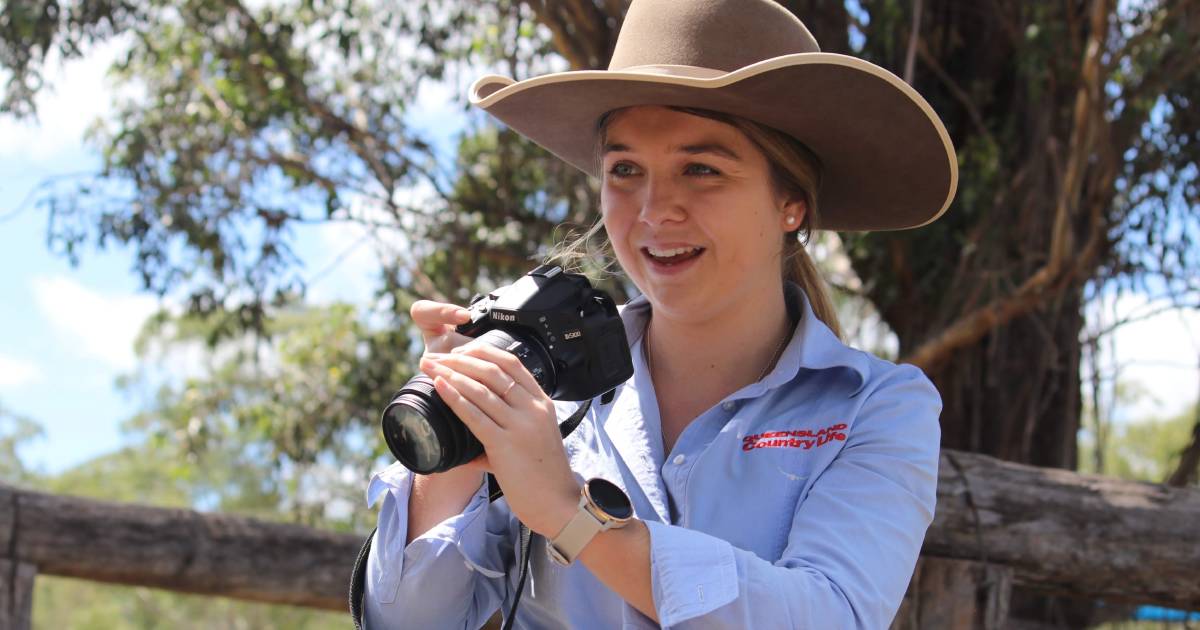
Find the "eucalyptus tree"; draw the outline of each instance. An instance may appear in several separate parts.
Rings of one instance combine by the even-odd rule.
[[[302,296],[306,280],[291,249],[295,229],[310,223],[353,222],[368,228],[381,253],[378,302],[396,336],[359,357],[380,366],[365,398],[386,396],[385,379],[406,356],[403,312],[416,296],[460,300],[518,274],[562,234],[559,223],[586,225],[595,217],[595,187],[539,149],[475,116],[450,156],[407,116],[422,85],[437,80],[461,86],[469,74],[489,70],[521,78],[559,69],[605,68],[629,0],[429,0],[408,3],[332,0],[248,4],[237,0],[157,0],[147,3],[34,0],[0,8],[0,62],[10,75],[3,110],[27,116],[41,66],[51,50],[70,57],[101,37],[123,36],[129,47],[114,68],[119,81],[139,86],[139,98],[120,103],[114,121],[94,137],[104,154],[104,169],[93,179],[50,190],[40,201],[49,214],[52,242],[68,256],[79,256],[83,243],[129,242],[147,290],[187,292],[192,310],[218,319],[217,333],[264,329],[270,306]],[[899,358],[922,365],[943,393],[943,445],[1045,466],[1076,467],[1080,409],[1081,332],[1084,306],[1102,292],[1133,289],[1196,302],[1200,119],[1200,3],[1196,0],[1070,0],[1062,2],[923,0],[782,0],[807,24],[826,51],[855,54],[892,70],[926,96],[944,120],[959,156],[960,190],[948,214],[929,227],[909,232],[838,235],[863,285],[855,293],[872,304],[899,340]]]

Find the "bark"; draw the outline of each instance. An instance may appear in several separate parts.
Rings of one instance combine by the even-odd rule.
[[[27,630],[32,627],[31,619],[33,584],[36,572],[34,565],[0,558],[0,628],[7,630]]]
[[[79,578],[102,582],[154,587],[183,592],[346,611],[349,577],[363,537],[245,518],[184,510],[122,504],[17,490],[0,484],[0,549],[12,549],[11,559],[35,566],[38,573]]]
[[[929,628],[952,628],[956,630],[998,630],[1008,627],[1008,607],[1012,584],[1012,570],[1006,567],[969,561],[927,557],[920,558],[908,591],[891,626],[891,630],[923,630]]]
[[[938,514],[925,540],[924,554],[974,560],[1013,568],[1016,583],[1055,593],[1130,602],[1152,602],[1187,609],[1200,607],[1200,582],[1195,579],[1200,560],[1195,523],[1200,522],[1200,489],[1132,482],[1050,468],[1039,468],[961,452],[945,451],[942,458],[938,492]]]
[[[1050,592],[1195,609],[1200,606],[1200,582],[1194,579],[1200,556],[1194,523],[1200,522],[1200,489],[1131,482],[1022,465],[975,454],[947,451],[940,467],[937,516],[927,535],[923,555],[979,563],[973,570],[994,576],[996,566],[1011,571],[1013,582]],[[35,568],[38,573],[267,602],[345,611],[350,574],[362,537],[238,517],[106,502],[25,491],[0,485],[0,548],[10,550],[9,559]]]

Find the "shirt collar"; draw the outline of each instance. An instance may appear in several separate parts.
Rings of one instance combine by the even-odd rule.
[[[813,312],[809,299],[801,287],[789,281],[785,286],[785,299],[792,318],[798,321],[792,336],[772,371],[760,381],[749,386],[729,398],[734,399],[755,397],[794,380],[802,369],[814,370],[847,369],[858,381],[851,394],[851,398],[860,391],[869,377],[870,361],[865,353],[845,345]],[[644,295],[638,295],[620,309],[628,341],[633,345],[643,336],[652,307]]]

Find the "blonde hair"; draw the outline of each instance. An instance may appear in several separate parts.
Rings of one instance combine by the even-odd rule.
[[[772,184],[778,194],[793,199],[803,199],[808,208],[798,229],[783,235],[781,261],[783,281],[795,282],[806,294],[815,315],[841,339],[841,327],[827,285],[805,247],[813,230],[819,226],[818,201],[816,192],[819,188],[821,167],[819,159],[808,147],[790,135],[765,125],[729,114],[702,109],[673,106],[669,109],[722,122],[739,130],[761,151],[770,166]],[[597,245],[596,240],[603,228],[603,218],[601,217],[585,231],[554,247],[548,257],[565,266],[578,266],[586,261],[605,260],[601,267],[606,271],[611,268],[611,247],[606,238]],[[597,125],[597,160],[605,141],[606,130],[620,110],[613,110],[601,117]]]

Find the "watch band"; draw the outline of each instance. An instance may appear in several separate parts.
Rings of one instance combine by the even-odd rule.
[[[586,482],[581,492],[578,510],[572,518],[554,538],[546,541],[548,554],[557,563],[564,566],[571,564],[596,534],[609,529],[624,527],[631,520],[608,514],[592,501]]]
[[[596,534],[606,529],[605,524],[588,509],[586,499],[581,498],[578,511],[561,531],[552,539],[547,541],[547,549],[551,558],[560,565],[567,566],[574,562],[577,556]]]

